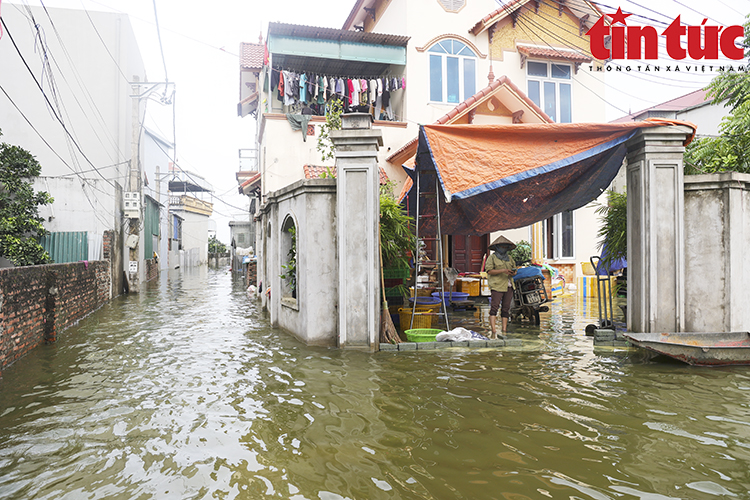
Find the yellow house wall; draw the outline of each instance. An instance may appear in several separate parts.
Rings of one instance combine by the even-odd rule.
[[[543,46],[549,45],[559,47],[566,47],[577,50],[591,58],[589,39],[585,35],[579,36],[579,21],[564,8],[562,16],[558,16],[558,9],[541,1],[538,14],[534,12],[533,3],[528,4],[520,9],[520,13],[515,29],[510,18],[504,19],[498,26],[494,34],[491,46],[491,50],[493,59],[503,60],[504,51],[516,51],[516,42],[537,44]]]

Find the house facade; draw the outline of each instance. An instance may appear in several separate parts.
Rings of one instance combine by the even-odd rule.
[[[580,67],[592,60],[585,31],[603,15],[591,2],[577,1],[554,4],[519,0],[500,8],[492,0],[420,0],[357,0],[341,30],[270,23],[265,43],[243,44],[239,115],[254,115],[258,121],[256,142],[258,150],[258,169],[243,179],[240,191],[255,196],[261,209],[270,194],[306,177],[304,172],[333,165],[333,159],[324,159],[316,146],[325,123],[325,105],[332,92],[343,100],[345,110],[371,113],[374,127],[382,132],[383,146],[377,152],[378,163],[398,194],[407,178],[403,165],[413,160],[419,124],[586,122],[603,122],[605,117],[603,76]],[[580,265],[598,252],[596,237],[597,217],[593,205],[558,215],[530,226],[502,232],[511,239],[532,241],[535,260],[553,264],[571,281],[581,272]],[[460,271],[478,271],[492,235],[478,236],[451,235],[446,239],[448,263]],[[263,281],[263,230],[258,226],[259,280]]]
[[[210,218],[213,213],[213,203],[209,201],[213,188],[204,178],[197,174],[183,170],[178,167],[170,166],[168,186],[169,196],[170,233],[172,237],[169,250],[169,268],[197,267],[208,263],[208,244],[210,224]]]
[[[124,289],[123,274],[127,275],[130,291],[136,291],[144,276],[145,263],[139,230],[144,215],[139,209],[130,214],[124,212],[126,196],[142,203],[142,176],[144,144],[141,128],[145,112],[145,102],[136,96],[145,89],[141,83],[146,82],[145,68],[128,17],[122,14],[10,4],[4,5],[2,15],[5,26],[0,51],[3,69],[0,73],[0,83],[6,95],[0,100],[0,124],[5,142],[21,146],[33,153],[43,168],[35,182],[34,189],[48,191],[55,202],[39,209],[50,234],[45,243],[48,249],[65,248],[63,253],[55,252],[53,258],[58,262],[102,259],[102,235],[107,231],[115,231],[115,247],[112,294],[117,296]]]

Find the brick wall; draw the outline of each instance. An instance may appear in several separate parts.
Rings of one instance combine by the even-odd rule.
[[[575,284],[576,282],[576,264],[552,264],[564,278],[567,285],[568,284],[572,283]]]
[[[246,287],[252,285],[257,286],[257,260],[252,262],[248,263],[247,269],[246,280]]]
[[[110,298],[110,263],[106,261],[95,261],[0,269],[0,372],[32,349],[45,342],[54,342],[60,332],[105,304]]]
[[[159,265],[157,259],[148,259],[145,261],[146,269],[146,282],[152,281],[158,277],[159,273]]]

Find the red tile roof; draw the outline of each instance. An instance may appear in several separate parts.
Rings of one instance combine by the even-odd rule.
[[[260,186],[261,173],[259,172],[257,173],[240,184],[239,189],[239,194],[246,194],[245,189],[249,190],[248,192]]]
[[[504,5],[485,16],[472,27],[468,31],[474,35],[478,35],[496,23],[520,8],[530,0],[510,0]],[[594,13],[594,15],[600,17],[604,15],[598,6],[592,2],[587,1],[577,2],[573,5],[569,3],[565,4],[561,1],[554,1],[549,4],[552,5],[565,6],[569,8],[572,13],[581,19],[587,9]]]
[[[706,96],[706,90],[700,89],[690,93],[639,111],[634,113],[629,114],[612,121],[612,123],[621,123],[633,121],[648,111],[678,111],[711,101]]]
[[[477,35],[483,31],[488,27],[501,19],[523,5],[527,0],[511,0],[501,7],[490,13],[485,16],[472,27],[469,32]]]
[[[523,54],[530,57],[562,60],[574,62],[592,62],[591,58],[577,51],[569,49],[553,47],[538,47],[518,44],[517,47],[518,51]]]
[[[448,124],[454,121],[458,117],[471,109],[476,107],[487,97],[503,86],[509,87],[528,107],[532,109],[544,120],[550,124],[554,121],[542,110],[522,91],[506,76],[501,76],[489,85],[472,96],[435,121],[434,124]],[[414,138],[388,157],[386,160],[390,162],[414,147],[416,153],[416,145],[418,138]]]
[[[305,178],[312,179],[321,178],[322,175],[327,173],[330,169],[330,172],[333,176],[335,178],[337,174],[336,166],[328,167],[324,166],[308,165],[304,165]],[[379,183],[382,185],[386,184],[389,180],[387,175],[382,167],[379,167]]]
[[[240,45],[240,63],[242,69],[261,69],[263,66],[265,50],[264,52],[264,44],[254,43],[248,43],[242,42]]]

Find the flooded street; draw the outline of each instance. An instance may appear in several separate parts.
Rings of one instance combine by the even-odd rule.
[[[139,295],[120,297],[60,335],[56,344],[38,348],[6,370],[0,382],[0,498],[5,499],[398,499],[483,499],[750,498],[750,367],[703,369],[666,361],[650,361],[644,354],[594,348],[582,329],[594,319],[577,312],[582,305],[575,297],[555,302],[538,327],[525,326],[514,334],[525,341],[521,348],[365,353],[304,346],[283,330],[274,330],[227,270],[202,269],[165,273]]]

